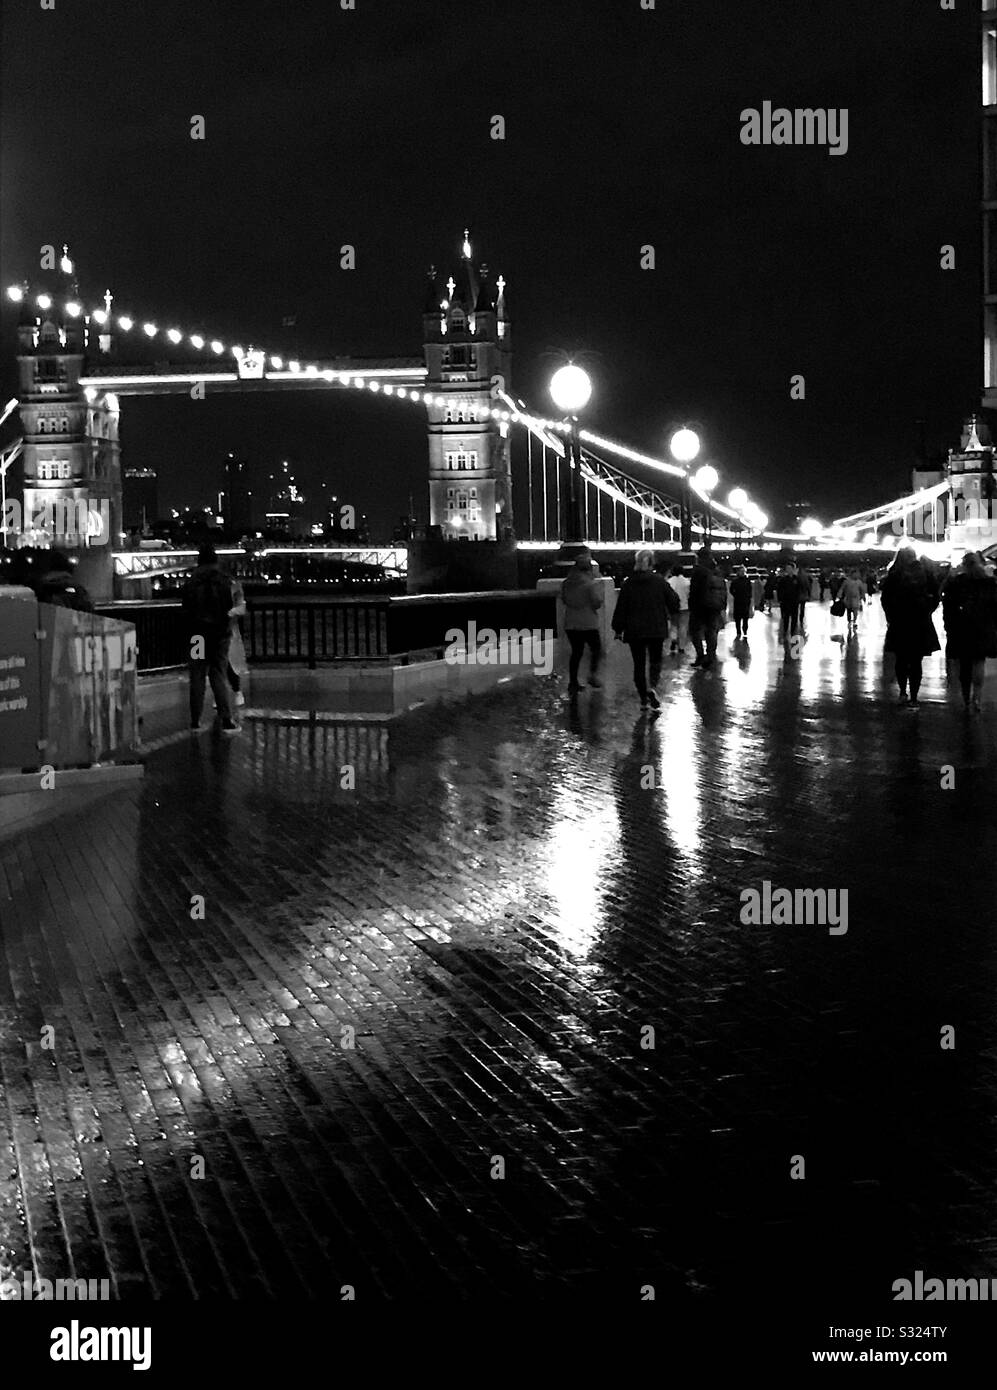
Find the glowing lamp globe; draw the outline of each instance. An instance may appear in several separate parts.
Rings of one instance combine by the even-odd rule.
[[[812,539],[821,534],[824,528],[819,521],[814,518],[805,518],[800,526],[801,534],[805,537]]]
[[[686,428],[681,428],[673,434],[669,442],[669,449],[676,462],[683,463],[688,463],[697,457],[700,449],[700,438],[693,430]]]
[[[719,476],[715,468],[710,465],[705,465],[697,471],[694,481],[697,487],[701,492],[710,492],[715,489],[719,481]]]
[[[581,368],[574,364],[567,364],[554,373],[550,383],[550,394],[556,406],[567,414],[574,414],[583,409],[590,399],[592,387],[588,374]]]
[[[740,513],[745,512],[748,505],[748,497],[746,491],[742,488],[738,487],[731,490],[728,497],[728,504],[734,510]]]

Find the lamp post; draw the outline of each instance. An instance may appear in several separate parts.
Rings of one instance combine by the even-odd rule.
[[[683,427],[674,432],[669,441],[669,450],[675,462],[685,465],[680,503],[680,550],[685,553],[691,552],[692,542],[692,511],[688,465],[692,463],[700,452],[700,439],[696,432],[687,427]]]
[[[581,457],[578,433],[578,413],[589,401],[592,389],[591,381],[587,373],[575,364],[569,363],[555,371],[550,383],[550,394],[557,408],[568,417],[569,428],[566,439],[567,491],[568,519],[566,540],[574,542],[582,542],[581,481]]]
[[[708,464],[701,467],[695,475],[695,481],[698,491],[705,496],[706,506],[706,534],[705,543],[708,548],[712,546],[712,511],[710,499],[710,494],[716,487],[719,481],[719,476],[715,468]]]

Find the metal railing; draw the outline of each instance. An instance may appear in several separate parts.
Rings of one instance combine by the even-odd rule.
[[[479,628],[554,631],[556,611],[553,595],[530,590],[366,598],[325,596],[249,599],[242,627],[249,664],[299,664],[315,670],[321,664],[407,662],[441,656],[453,628],[466,632],[472,620]],[[139,672],[148,673],[186,666],[189,654],[189,629],[180,602],[155,600],[144,603],[118,603],[102,607],[101,612],[136,625]]]

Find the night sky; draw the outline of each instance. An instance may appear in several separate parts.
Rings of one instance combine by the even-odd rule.
[[[504,273],[513,322],[514,390],[545,415],[551,349],[588,349],[595,385],[589,427],[655,453],[673,421],[697,419],[726,489],[743,484],[775,520],[780,499],[804,495],[825,519],[905,491],[923,417],[931,450],[957,444],[960,420],[979,400],[979,5],[963,0],[949,13],[932,0],[834,0],[833,5],[766,0],[663,0],[649,13],[635,0],[359,0],[351,13],[332,0],[128,0],[58,0],[50,13],[33,0],[7,0],[2,11],[2,283],[32,275],[40,244],[70,242],[87,299],[112,287],[118,312],[303,356],[418,354],[427,266],[455,261],[465,223],[493,274]],[[335,393],[124,402],[124,462],[159,470],[161,507],[208,500],[230,448],[265,463],[289,456],[306,486],[322,478],[388,532],[413,490],[420,516],[427,510],[424,415],[415,406]],[[787,107],[849,108],[849,151],[742,145],[740,111],[768,100]],[[13,311],[4,307],[4,387],[14,389]],[[338,247],[356,244],[358,269],[340,271]],[[806,402],[789,399],[792,374],[806,375]],[[956,245],[956,270],[939,269],[941,244]],[[658,268],[640,270],[639,247],[654,244]],[[206,117],[206,141],[190,140],[191,115]],[[506,117],[505,142],[488,137],[494,113]]]

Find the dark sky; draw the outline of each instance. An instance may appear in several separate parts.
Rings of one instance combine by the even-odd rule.
[[[774,517],[779,499],[805,494],[826,518],[904,491],[924,417],[930,448],[957,444],[959,420],[979,396],[979,8],[967,0],[948,13],[931,0],[834,0],[833,5],[770,0],[661,0],[653,13],[628,0],[361,0],[347,13],[333,0],[58,0],[52,12],[29,0],[3,3],[0,273],[5,284],[32,273],[42,243],[69,241],[84,290],[114,290],[118,310],[283,350],[282,317],[296,315],[299,353],[418,354],[426,267],[456,254],[465,222],[493,273],[505,273],[513,321],[515,390],[547,414],[548,348],[584,347],[595,353],[590,427],[656,453],[671,421],[695,416],[727,486],[742,483]],[[416,406],[332,394],[125,402],[122,433],[127,464],[157,468],[163,504],[205,500],[229,448],[265,462],[290,455],[308,483],[320,477],[385,527],[404,511],[409,488],[426,509],[425,420]],[[789,107],[849,108],[849,151],[741,145],[740,111],[768,100]],[[3,322],[5,384],[13,385],[11,306]],[[338,247],[355,243],[359,268],[339,270]],[[941,243],[956,245],[957,269],[939,270]],[[806,402],[789,400],[792,374],[806,375]],[[656,246],[657,269],[639,270],[641,244]],[[205,115],[206,141],[188,138],[192,114]],[[492,114],[506,117],[505,142],[488,138]]]

